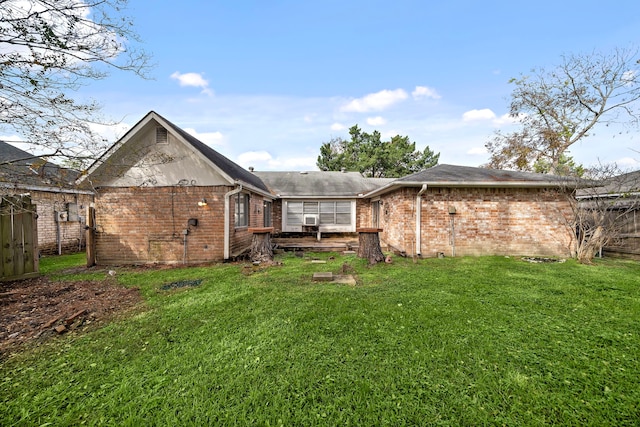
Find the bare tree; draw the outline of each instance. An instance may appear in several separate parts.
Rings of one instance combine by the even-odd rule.
[[[145,77],[149,67],[149,56],[136,46],[140,43],[131,20],[123,14],[128,0],[0,0],[0,130],[16,132],[42,158],[70,159],[71,164],[81,164],[103,150],[105,143],[92,129],[92,123],[111,124],[100,117],[97,101],[74,99],[72,93],[92,81],[104,79],[114,70],[127,71]]]
[[[520,129],[510,133],[497,132],[491,141],[485,145],[491,154],[489,167],[534,171],[535,162],[544,162],[550,165],[549,173],[559,173],[562,160],[574,144],[592,135],[596,127],[613,125],[636,126],[640,123],[640,73],[638,65],[638,49],[617,49],[607,54],[594,52],[590,54],[564,56],[560,65],[550,70],[541,68],[532,70],[531,75],[522,75],[509,81],[515,86],[511,96],[510,115],[518,120]]]
[[[637,217],[640,212],[640,171],[621,174],[615,166],[603,165],[590,171],[590,182],[583,181],[571,201],[577,241],[576,254],[578,261],[582,263],[591,263],[594,256],[605,249],[617,252],[633,252],[640,248],[638,244],[640,223]]]

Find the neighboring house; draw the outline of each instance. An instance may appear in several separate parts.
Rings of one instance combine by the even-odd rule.
[[[0,140],[0,194],[7,196],[29,194],[32,202],[36,207],[37,219],[38,249],[41,254],[56,254],[77,252],[83,250],[85,244],[84,215],[85,207],[93,202],[93,193],[89,191],[82,191],[75,188],[73,182],[79,174],[75,171],[63,168]]]
[[[573,252],[574,237],[570,217],[571,213],[563,179],[546,175],[442,165],[399,179],[372,179],[353,172],[256,172],[245,170],[154,112],[150,112],[92,166],[80,182],[96,191],[95,214],[95,235],[97,262],[104,264],[131,263],[193,263],[231,259],[245,252],[251,244],[252,228],[273,227],[274,234],[319,233],[354,233],[359,228],[382,228],[381,239],[397,252],[414,256],[505,254],[512,255],[568,256]]]
[[[98,264],[139,263],[196,263],[233,258],[241,253],[250,245],[252,237],[249,227],[262,227],[270,213],[263,210],[275,198],[259,178],[228,159],[154,112],[150,112],[88,169],[88,173],[78,183],[96,190],[95,215],[95,251]]]

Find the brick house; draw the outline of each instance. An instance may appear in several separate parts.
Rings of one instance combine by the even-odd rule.
[[[8,196],[30,194],[32,203],[36,206],[38,235],[38,251],[42,254],[56,254],[77,252],[84,249],[85,241],[85,223],[84,212],[86,207],[93,202],[93,192],[80,190],[73,185],[78,172],[63,168],[0,140],[0,194]]]
[[[568,181],[564,178],[542,174],[448,165],[442,164],[403,178],[398,179],[362,196],[370,201],[372,225],[383,229],[380,238],[402,253],[428,257],[440,255],[514,255],[571,256],[574,251],[575,238],[572,225],[571,194],[567,194]]]
[[[89,168],[86,174],[79,180],[79,184],[96,192],[95,211],[95,251],[98,264],[143,263],[196,263],[233,258],[250,246],[252,236],[249,227],[263,227],[265,217],[264,206],[275,199],[261,180],[162,117],[152,110]]]
[[[546,175],[446,165],[440,165],[401,179],[371,179],[352,172],[255,172],[239,166],[154,112],[150,112],[96,162],[81,180],[82,184],[96,191],[95,212],[95,235],[97,262],[104,264],[129,263],[192,263],[230,259],[245,252],[251,244],[251,228],[272,227],[275,234],[291,233],[297,234],[312,230],[321,238],[322,233],[353,233],[360,227],[382,227],[381,239],[396,251],[407,255],[436,256],[441,253],[449,255],[481,255],[485,254],[567,256],[572,254],[573,242],[569,204],[560,178]]]

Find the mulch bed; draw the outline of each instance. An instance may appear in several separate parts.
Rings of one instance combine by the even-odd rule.
[[[44,276],[39,278],[8,282],[0,282],[0,360],[24,344],[38,342],[76,330],[81,330],[105,321],[138,305],[142,300],[138,288],[125,288],[108,279],[99,281],[53,282]]]

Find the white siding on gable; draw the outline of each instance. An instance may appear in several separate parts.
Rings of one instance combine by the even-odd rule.
[[[356,216],[356,205],[355,200],[283,200],[283,207],[282,230],[285,232],[299,232],[303,231],[303,222],[305,216],[313,215],[318,217],[319,221],[319,231],[324,232],[355,232]]]
[[[117,166],[105,168],[103,174],[106,186],[147,186],[151,187],[160,186],[187,185],[210,186],[231,184],[226,179],[211,167],[210,163],[197,153],[190,147],[185,145],[170,132],[166,134],[166,143],[162,130],[167,130],[154,124],[148,126],[136,136],[136,140],[132,141],[122,148],[118,155],[112,157],[109,161],[116,162]],[[110,171],[114,171],[113,176],[109,176]]]

